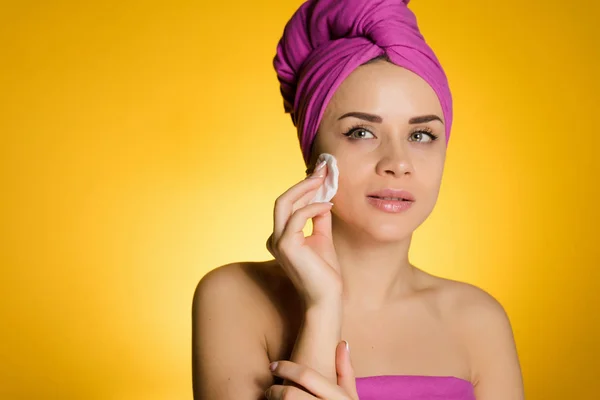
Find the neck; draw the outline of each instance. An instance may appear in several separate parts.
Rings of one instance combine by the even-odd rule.
[[[332,221],[332,228],[333,240],[341,270],[343,285],[343,304],[351,308],[372,311],[379,310],[401,297],[409,294],[414,291],[415,277],[415,267],[408,261],[408,253],[413,234],[406,237],[392,241],[379,241],[367,232],[357,230],[334,217]]]

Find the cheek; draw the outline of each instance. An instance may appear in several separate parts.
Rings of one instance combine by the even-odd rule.
[[[429,164],[427,168],[421,171],[422,172],[418,179],[421,192],[423,210],[428,213],[434,208],[439,196],[442,178],[443,168],[443,164]]]
[[[431,168],[427,171],[427,175],[424,180],[424,184],[428,189],[438,191],[441,184],[442,176],[442,172],[441,170],[436,168],[436,169]]]
[[[348,179],[346,175],[339,174],[338,183],[338,188],[333,200],[332,201],[336,200],[339,202],[347,204],[353,201],[358,193],[358,188],[353,187],[357,182],[353,179]]]
[[[429,188],[434,188],[440,185],[443,173],[444,161],[442,157],[438,158],[431,157],[427,159],[421,160],[420,159],[417,165],[415,165],[415,177],[417,181],[422,182],[423,185]]]
[[[356,213],[359,214],[364,211],[362,208],[361,201],[364,201],[364,196],[369,187],[360,184],[361,180],[354,175],[348,174],[340,175],[338,181],[338,189],[333,199],[331,200],[334,204],[334,209],[339,211],[338,215],[343,215],[350,218]]]

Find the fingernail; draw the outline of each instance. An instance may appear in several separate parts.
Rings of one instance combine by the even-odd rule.
[[[270,395],[271,388],[269,388],[264,392],[265,398],[269,399]]]
[[[349,353],[350,351],[349,345],[348,341],[344,340],[346,347],[347,352]]]
[[[270,370],[273,371],[275,370],[278,364],[278,362],[274,362],[270,364],[269,367]]]
[[[327,163],[325,159],[324,161],[323,161],[319,164],[318,165],[310,176],[309,178],[313,178],[317,179],[318,178],[323,178],[325,174],[324,173],[324,168]]]

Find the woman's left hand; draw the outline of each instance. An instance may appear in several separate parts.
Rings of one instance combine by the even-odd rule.
[[[270,400],[304,400],[315,399],[338,400],[358,400],[354,372],[351,363],[349,352],[346,342],[342,341],[338,345],[336,349],[336,361],[337,385],[329,381],[325,377],[314,370],[305,366],[289,361],[279,361],[270,365],[276,365],[272,373],[277,376],[293,382],[298,385],[302,386],[306,391],[294,386],[282,385],[272,385],[265,393],[266,398]]]

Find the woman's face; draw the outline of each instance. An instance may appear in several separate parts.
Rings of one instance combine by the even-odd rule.
[[[330,153],[336,157],[340,173],[338,191],[331,201],[335,204],[332,210],[334,223],[339,223],[366,233],[379,241],[393,241],[408,237],[425,220],[434,208],[440,188],[446,152],[445,128],[441,106],[433,89],[419,76],[405,69],[385,61],[378,61],[356,68],[339,87],[326,108],[314,143],[311,168],[320,153]],[[391,213],[380,210],[369,202],[368,195],[372,192],[387,188],[410,191],[415,200],[406,211],[398,213]],[[352,115],[348,113],[360,113],[369,115]]]

